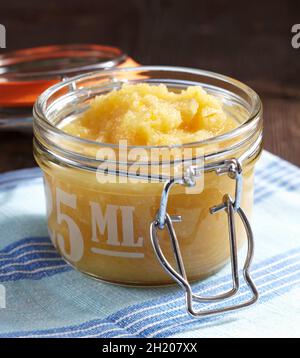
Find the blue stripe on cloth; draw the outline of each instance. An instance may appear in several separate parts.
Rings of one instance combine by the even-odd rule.
[[[15,188],[17,186],[28,185],[28,182],[32,184],[36,184],[35,180],[36,180],[41,183],[42,179],[42,173],[40,169],[38,168],[31,168],[29,169],[25,169],[3,173],[0,176],[0,191],[10,190]]]
[[[296,188],[300,181],[300,175],[296,175],[294,174],[296,173],[292,172],[290,173],[286,173],[284,178],[282,177],[282,173],[278,173],[278,176],[274,176],[271,180],[265,180],[267,179],[262,180],[261,177],[258,177],[255,183],[255,191],[256,195],[270,188],[270,184],[273,188],[287,188],[294,187]]]
[[[255,168],[255,172],[257,175],[263,179],[267,179],[267,180],[271,177],[275,177],[275,175],[281,174],[282,176],[282,172],[287,173],[299,173],[299,168],[284,160],[264,151],[263,154],[262,160],[260,160],[257,164],[257,168]]]
[[[22,169],[14,171],[5,172],[0,174],[0,184],[15,180],[22,180],[31,179],[35,177],[42,177],[42,173],[40,169],[41,168],[35,167],[34,168]]]
[[[180,322],[176,321],[174,325],[170,324],[166,325],[161,329],[157,329],[154,333],[149,335],[149,337],[154,338],[162,338],[171,335],[189,330],[195,328],[201,328],[209,323],[218,322],[224,317],[219,315],[214,317],[207,317],[203,318],[199,323],[199,321],[187,319]],[[298,280],[286,282],[280,286],[276,287],[271,291],[262,292],[260,296],[259,304],[267,302],[273,298],[286,293],[295,287],[295,283],[296,284],[300,283],[300,279],[298,275]],[[233,302],[229,302],[232,304]]]
[[[182,305],[181,310],[173,310],[166,314],[159,317],[162,317],[159,322],[149,322],[149,326],[140,326],[139,330],[136,333],[140,335],[148,337],[151,336],[157,336],[160,331],[170,325],[174,324],[182,324],[181,320],[184,320],[185,323],[193,323],[196,321],[191,317],[187,318],[186,313],[184,310],[185,305]],[[259,290],[261,295],[264,296],[268,291],[268,294],[276,293],[278,296],[278,290],[282,285],[286,283],[286,277],[289,277],[289,283],[300,281],[300,264],[298,264],[296,268],[292,271],[284,270],[284,277],[274,278],[269,281],[269,279],[265,282],[259,278],[256,278],[256,284]],[[226,301],[226,304],[231,305],[235,305],[241,303],[242,299],[246,300],[248,298],[249,300],[249,293],[246,285],[241,285],[240,295]],[[206,309],[219,308],[223,307],[224,303],[207,304],[197,304],[194,306],[202,309]],[[223,318],[225,314],[219,314],[218,319]],[[207,317],[207,322],[209,322],[209,317]],[[272,298],[273,296],[268,297],[268,299]],[[272,289],[270,293],[270,289]]]
[[[285,168],[287,167],[280,163],[276,160],[272,160],[274,161],[267,162],[269,163],[260,168],[256,168],[255,171],[255,175],[262,179],[267,179],[267,181],[270,177],[274,177],[277,175],[282,173],[281,171],[283,167],[284,166]],[[290,170],[289,166],[286,170]]]
[[[48,237],[36,237],[34,238],[26,238],[16,241],[11,244],[8,245],[0,250],[0,258],[5,257],[9,257],[7,256],[11,255],[15,256],[17,252],[18,253],[24,252],[30,250],[35,246],[40,247],[48,247],[52,249],[54,249],[54,248],[51,242]]]
[[[262,193],[258,194],[254,193],[254,203],[257,204],[261,204],[265,199],[269,198],[278,191],[278,189],[275,189],[271,190],[266,190]],[[294,192],[299,190],[300,188],[300,183],[297,185],[293,185],[285,188],[285,191],[288,192]]]
[[[269,197],[278,190],[293,191],[299,190],[300,186],[300,172],[298,168],[283,160],[278,160],[278,158],[272,156],[269,160],[267,164],[261,167],[255,171],[255,187],[254,198],[255,204],[260,203],[265,199]]]
[[[255,193],[258,194],[263,191],[270,188],[270,186],[274,188],[284,188],[284,189],[292,187],[298,188],[296,187],[299,186],[300,182],[300,176],[299,171],[296,175],[293,171],[291,172],[287,172],[284,177],[282,177],[282,173],[278,173],[278,177],[277,175],[275,175],[270,178],[266,179],[262,179],[260,176],[256,178],[255,183]]]
[[[49,239],[45,237],[40,237],[36,238],[26,238],[15,242],[0,250],[0,282],[21,280],[24,279],[39,279],[59,273],[65,272],[71,269],[56,251]]]
[[[58,328],[54,329],[16,332],[1,334],[1,337],[90,337],[165,337],[193,327],[198,327],[212,321],[221,320],[225,315],[219,315],[216,317],[207,317],[200,320],[196,320],[187,316],[185,310],[185,306],[182,291],[179,290],[175,293],[162,295],[158,300],[149,300],[145,302],[127,307],[116,312],[103,319],[90,321],[83,324]],[[262,261],[253,266],[252,275],[256,283],[261,294],[260,304],[293,288],[296,282],[300,282],[300,247],[298,248]],[[230,276],[226,275],[217,279],[211,279],[194,285],[194,291],[200,294],[204,293],[211,295],[216,294],[220,288],[224,289],[230,283]],[[229,304],[239,303],[241,298],[246,299],[249,295],[245,283],[241,284],[241,294],[228,300]],[[221,307],[223,303],[211,303],[207,304],[197,304],[197,307],[206,308]]]

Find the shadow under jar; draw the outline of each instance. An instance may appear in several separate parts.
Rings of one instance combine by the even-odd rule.
[[[190,281],[202,279],[216,272],[231,259],[233,287],[228,294],[236,294],[239,285],[237,255],[237,250],[248,238],[248,252],[244,269],[246,279],[253,252],[253,239],[248,219],[252,212],[254,166],[261,152],[262,134],[262,105],[256,93],[245,85],[231,78],[205,71],[175,67],[139,67],[128,69],[101,71],[75,77],[51,87],[38,98],[34,107],[34,155],[44,175],[49,232],[52,242],[67,262],[80,271],[105,281],[118,284],[144,286],[172,284],[175,280],[187,291],[189,301],[197,297],[191,293]],[[124,83],[141,83],[164,84],[171,90],[177,91],[193,85],[202,86],[206,91],[222,100],[224,110],[239,123],[238,127],[230,132],[203,141],[175,146],[179,152],[189,149],[190,156],[184,160],[171,160],[171,175],[165,175],[163,159],[151,164],[152,176],[149,181],[149,166],[143,161],[139,172],[134,176],[130,171],[130,150],[138,147],[124,147],[121,155],[118,145],[101,143],[69,135],[62,130],[65,124],[75,120],[86,110],[94,97],[118,88]],[[105,171],[100,168],[103,164],[103,158],[99,158],[99,152],[104,150],[114,154],[110,159]],[[146,157],[154,148],[146,145],[143,149]],[[201,183],[201,190],[193,190],[193,184]],[[170,151],[170,146],[156,148]],[[254,297],[252,301],[256,301],[257,293],[253,287]],[[127,157],[127,164],[123,160],[124,150]],[[226,293],[216,299],[229,297]],[[195,313],[188,303],[190,313]],[[183,171],[176,170],[184,165]]]

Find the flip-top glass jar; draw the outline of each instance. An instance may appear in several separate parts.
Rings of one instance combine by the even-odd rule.
[[[170,67],[136,67],[138,68],[105,71],[78,76],[50,88],[39,97],[34,108],[34,151],[35,157],[44,174],[49,232],[52,242],[67,262],[80,271],[109,282],[130,285],[161,285],[173,283],[173,278],[184,287],[187,280],[198,280],[216,272],[231,258],[235,283],[233,289],[237,290],[237,248],[248,238],[248,254],[244,269],[246,274],[251,260],[253,246],[251,229],[247,220],[251,215],[253,199],[253,184],[254,166],[261,151],[262,127],[262,110],[261,103],[256,93],[242,83],[227,77],[209,72],[191,69]],[[177,166],[182,165],[182,161],[171,161],[173,175],[165,176],[163,170],[163,159],[151,165],[154,174],[150,181],[146,163],[138,173],[132,174],[128,168],[128,158],[125,166],[117,145],[105,144],[69,135],[62,130],[63,124],[74,120],[89,107],[90,101],[97,95],[106,93],[128,82],[158,84],[163,83],[173,90],[183,89],[188,86],[199,85],[222,100],[225,111],[239,123],[238,127],[230,132],[204,141],[176,146],[179,151],[191,149],[183,174],[178,174]],[[108,167],[101,171],[103,159],[99,157],[99,150],[112,151],[114,159],[109,161]],[[188,187],[201,178],[202,189],[194,191]],[[203,159],[194,165],[196,149]],[[145,156],[154,148],[144,146]],[[129,146],[123,149],[128,154],[130,150],[137,148]],[[156,147],[163,150],[171,147]]]

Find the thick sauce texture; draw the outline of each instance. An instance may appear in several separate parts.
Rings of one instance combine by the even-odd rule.
[[[179,92],[170,91],[165,85],[136,84],[138,85],[123,85],[121,89],[112,91],[107,94],[96,97],[92,102],[89,109],[76,121],[64,127],[64,130],[70,134],[100,142],[117,144],[121,140],[127,140],[128,145],[170,145],[197,142],[229,131],[237,126],[236,122],[226,114],[219,99],[209,94],[199,86],[193,86]]]

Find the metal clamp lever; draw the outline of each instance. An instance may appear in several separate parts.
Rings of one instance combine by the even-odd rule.
[[[228,221],[231,262],[232,286],[230,290],[214,296],[208,296],[204,297],[193,293],[190,283],[188,281],[179,245],[173,223],[181,220],[179,216],[171,217],[167,212],[167,205],[169,193],[173,185],[178,184],[190,186],[196,181],[191,180],[191,174],[196,170],[190,170],[188,174],[188,179],[176,180],[173,179],[166,182],[162,194],[160,207],[156,219],[150,224],[150,234],[152,245],[158,260],[165,270],[186,292],[186,301],[187,311],[193,316],[206,316],[236,310],[250,305],[256,302],[258,298],[258,292],[249,274],[249,270],[253,256],[254,244],[253,235],[250,224],[244,212],[240,207],[240,202],[242,190],[242,167],[238,160],[233,159],[224,161],[216,170],[217,175],[219,175],[227,173],[230,178],[235,179],[236,183],[235,192],[235,199],[233,200],[228,194],[224,196],[222,203],[210,209],[211,214],[224,210],[227,213]],[[193,307],[193,302],[211,302],[225,300],[237,294],[240,286],[239,280],[236,235],[234,213],[238,214],[244,226],[246,232],[248,245],[247,249],[247,253],[243,269],[243,276],[253,296],[248,300],[235,305],[231,305],[220,308],[196,311]],[[167,228],[171,242],[177,268],[173,268],[164,255],[162,251],[157,233],[165,228]]]

